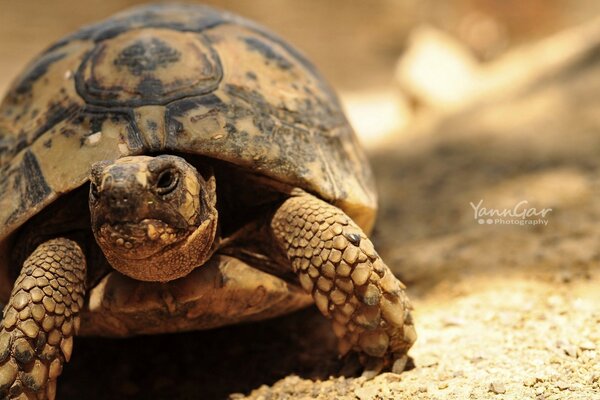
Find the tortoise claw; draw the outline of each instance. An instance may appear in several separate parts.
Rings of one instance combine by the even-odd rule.
[[[375,357],[366,357],[366,359],[363,363],[364,367],[361,377],[365,378],[369,380],[380,374],[383,370],[385,365],[384,359]]]
[[[406,368],[409,359],[407,355],[404,355],[399,358],[395,360],[392,366],[392,372],[398,374],[402,373]]]

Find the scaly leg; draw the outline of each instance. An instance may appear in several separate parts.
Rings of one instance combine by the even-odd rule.
[[[312,294],[319,310],[327,317],[333,319],[333,329],[339,340],[339,350],[342,356],[351,350],[358,351],[367,375],[380,372],[383,367],[388,367],[397,360],[394,370],[403,368],[406,353],[417,338],[410,313],[411,305],[404,291],[405,287],[393,274],[375,251],[371,242],[358,226],[341,210],[309,194],[303,192],[286,200],[275,213],[271,222],[272,233],[276,241],[286,253],[303,288]]]
[[[56,380],[62,371],[63,363],[69,361],[72,352],[73,338],[79,327],[79,312],[83,305],[86,267],[85,258],[79,246],[71,240],[60,238],[42,243],[26,260],[16,281],[9,301],[5,309],[0,331],[0,398],[37,399],[54,399],[56,391]]]

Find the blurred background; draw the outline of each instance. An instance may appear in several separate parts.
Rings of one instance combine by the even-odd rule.
[[[600,388],[600,247],[600,47],[600,2],[595,0],[302,0],[204,1],[264,24],[304,52],[335,87],[372,161],[380,196],[379,219],[372,237],[383,259],[406,284],[414,303],[419,340],[411,352],[415,365],[399,379],[385,375],[370,382],[349,377],[329,378],[337,361],[329,327],[314,310],[268,322],[204,332],[120,340],[79,338],[72,360],[58,386],[61,398],[244,398],[377,398],[499,398],[534,398],[538,399],[597,398]],[[49,44],[79,27],[141,2],[121,0],[0,1],[0,93],[4,93],[25,64]],[[488,208],[511,208],[523,200],[536,209],[552,208],[547,225],[527,226],[478,223],[470,204],[482,200]]]

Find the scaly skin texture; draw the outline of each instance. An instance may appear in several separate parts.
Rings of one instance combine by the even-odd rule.
[[[411,305],[404,291],[404,286],[393,274],[381,259],[365,234],[343,211],[309,194],[302,192],[286,200],[276,212],[271,222],[271,229],[276,240],[288,256],[303,288],[311,293],[319,310],[328,318],[332,319],[333,329],[339,341],[339,354],[344,355],[351,350],[358,352],[365,368],[375,373],[399,360],[406,360],[405,354],[417,338],[410,313]]]
[[[73,338],[79,328],[79,312],[83,305],[85,289],[84,285],[86,269],[85,258],[79,246],[71,240],[59,238],[44,242],[28,257],[15,283],[9,302],[5,308],[0,333],[0,398],[39,399],[54,399],[56,391],[56,380],[62,371],[63,364],[69,361],[72,352]]]

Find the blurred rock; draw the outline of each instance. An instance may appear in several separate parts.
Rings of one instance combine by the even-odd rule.
[[[407,50],[400,59],[396,69],[395,78],[400,87],[409,97],[417,108],[453,109],[460,105],[474,90],[477,82],[479,65],[473,54],[462,43],[443,32],[430,26],[424,26],[415,30],[409,38]]]
[[[596,58],[600,44],[600,18],[596,18],[583,25],[556,34],[536,43],[515,48],[493,62],[486,64],[480,64],[466,46],[448,34],[430,27],[421,27],[411,35],[408,48],[397,64],[395,78],[401,89],[417,106],[439,112],[454,112],[479,102],[489,103],[502,98],[518,97],[521,92],[529,90],[538,85],[547,85],[548,81],[552,81],[559,85],[569,74],[574,73]]]
[[[413,112],[410,108],[407,101],[400,92],[388,89],[369,90],[354,92],[341,92],[341,99],[349,120],[363,145],[369,150],[382,147],[409,125],[413,116]]]

